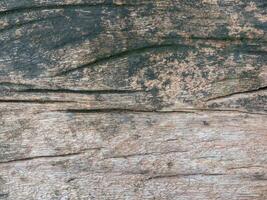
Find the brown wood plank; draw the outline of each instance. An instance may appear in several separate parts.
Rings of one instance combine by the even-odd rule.
[[[51,200],[54,194],[56,198],[76,198],[84,196],[89,199],[89,193],[97,199],[150,199],[150,195],[159,198],[175,199],[179,197],[183,199],[200,199],[206,197],[212,199],[216,198],[225,199],[230,197],[234,199],[266,199],[266,174],[267,164],[266,156],[267,148],[266,144],[267,136],[266,115],[224,112],[168,113],[122,113],[118,112],[106,113],[53,112],[41,111],[40,106],[34,106],[30,105],[20,112],[15,109],[9,113],[1,113],[3,117],[1,121],[5,126],[1,133],[1,144],[6,144],[1,149],[0,175],[5,182],[3,192],[9,194],[9,198],[14,199],[22,192],[26,198],[41,198],[37,195],[48,195],[42,197]],[[43,188],[38,192],[32,195],[31,190],[37,190]]]
[[[267,89],[267,33],[267,3],[263,0],[199,0],[112,0],[8,0],[0,2],[0,199],[12,200],[23,199],[75,199],[162,199],[199,200],[210,199],[263,200],[267,199]]]

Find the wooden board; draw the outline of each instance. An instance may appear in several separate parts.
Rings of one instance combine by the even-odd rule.
[[[199,200],[214,199],[263,200],[267,199],[267,34],[267,5],[265,0],[198,0],[112,0],[8,0],[0,2],[0,199],[12,200],[75,199],[160,199]]]

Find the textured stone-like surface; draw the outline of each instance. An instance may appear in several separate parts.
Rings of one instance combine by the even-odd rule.
[[[0,199],[177,199],[214,199],[263,200],[267,199],[266,171],[267,167],[267,129],[266,124],[267,116],[267,45],[267,21],[266,2],[262,0],[198,0],[159,0],[155,1],[145,0],[7,0],[0,2]]]

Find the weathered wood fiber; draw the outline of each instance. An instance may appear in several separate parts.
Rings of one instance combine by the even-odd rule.
[[[0,199],[10,200],[121,199],[212,200],[216,199],[229,200],[267,200],[267,29],[267,4],[265,0],[153,0],[6,0],[0,2]]]

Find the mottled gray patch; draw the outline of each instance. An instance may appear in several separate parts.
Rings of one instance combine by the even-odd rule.
[[[11,72],[21,74],[26,77],[37,77],[44,73],[48,69],[58,65],[57,61],[52,59],[50,53],[49,55],[50,50],[57,48],[61,48],[67,45],[73,45],[73,43],[78,44],[82,42],[86,39],[91,39],[97,37],[98,34],[102,32],[101,24],[102,8],[98,7],[93,8],[75,9],[66,8],[60,18],[50,18],[46,20],[28,24],[19,28],[23,35],[18,39],[12,40],[13,34],[10,34],[10,40],[2,41],[0,48],[0,58],[4,60],[8,58],[8,62],[3,63],[8,66],[0,73],[10,74]],[[14,33],[19,29],[11,29]],[[14,17],[13,15],[9,17]]]

